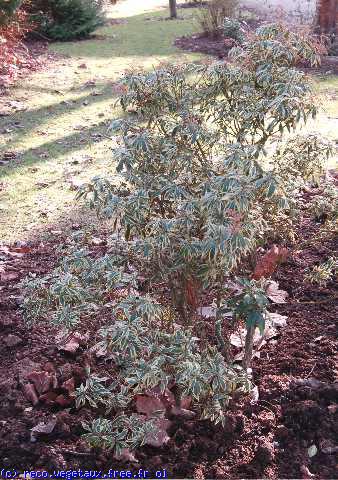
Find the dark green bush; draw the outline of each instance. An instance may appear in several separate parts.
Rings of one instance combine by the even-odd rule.
[[[14,14],[21,3],[21,0],[0,0],[0,25],[5,25],[11,18]]]
[[[30,4],[30,11],[34,20],[38,26],[39,31],[51,40],[64,41],[87,38],[97,27],[103,23],[103,19],[102,0],[39,0]]]

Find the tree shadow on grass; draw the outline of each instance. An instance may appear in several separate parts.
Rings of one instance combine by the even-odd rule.
[[[79,97],[75,97],[57,102],[38,108],[15,112],[1,121],[0,128],[3,129],[17,130],[11,132],[11,138],[1,150],[16,150],[18,143],[22,142],[25,138],[29,136],[33,130],[39,127],[43,132],[50,122],[65,114],[71,114],[82,108],[84,109],[83,116],[85,115],[85,107],[90,109],[90,106],[104,102],[111,98],[113,104],[116,98],[112,90],[112,84],[110,81],[108,85],[96,84],[90,90]],[[62,138],[53,141],[44,143],[35,150],[42,150],[48,148],[57,141],[62,140]],[[30,150],[23,150],[19,153],[26,157]],[[111,116],[113,118],[113,107]],[[71,134],[66,137],[71,137]]]

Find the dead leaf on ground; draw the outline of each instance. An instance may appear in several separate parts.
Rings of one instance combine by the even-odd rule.
[[[125,461],[129,462],[138,463],[138,461],[134,455],[129,449],[125,448],[123,449],[122,449],[120,454],[118,456],[115,452],[114,457],[114,458],[119,461]]]
[[[160,399],[153,396],[141,395],[137,395],[136,400],[136,408],[138,413],[142,413],[147,415],[147,417],[157,416],[157,415],[161,414],[163,415],[165,411],[165,407],[163,403]]]
[[[334,445],[334,443],[330,440],[325,440],[327,439],[320,441],[320,450],[325,454],[333,454],[338,452],[338,446]]]
[[[200,307],[197,312],[202,316],[205,318],[215,318],[216,316],[216,308],[215,308],[211,306],[207,306],[203,307]]]
[[[19,278],[19,274],[14,272],[1,272],[0,275],[0,280],[3,281],[10,281],[17,280]]]
[[[269,251],[259,259],[256,265],[253,275],[253,279],[258,280],[263,277],[267,278],[271,276],[274,272],[279,264],[284,261],[285,261],[288,255],[288,251],[287,248],[278,246],[274,244]]]
[[[282,304],[286,303],[286,298],[288,297],[288,293],[286,291],[279,289],[279,285],[278,282],[274,281],[269,281],[266,289],[266,293],[269,299],[278,304]]]
[[[52,377],[48,372],[42,371],[33,371],[27,375],[28,380],[32,382],[34,385],[38,394],[42,394],[47,392],[50,388],[52,384]]]
[[[170,439],[167,433],[167,431],[171,424],[169,420],[163,418],[159,418],[154,421],[155,428],[156,426],[156,431],[149,433],[146,437],[145,444],[155,447],[160,447],[166,444]]]
[[[287,323],[287,316],[281,315],[277,313],[267,312],[268,318],[270,321],[273,327],[285,327]]]
[[[76,339],[72,338],[64,345],[60,347],[59,346],[59,350],[64,351],[68,353],[75,354],[79,348],[80,346],[79,342]]]
[[[195,416],[196,418],[196,413],[190,410],[175,406],[174,405],[171,409],[170,413],[175,416],[178,416],[188,420],[193,419]]]
[[[30,384],[26,384],[23,388],[23,392],[27,400],[29,400],[34,406],[38,404],[39,401],[34,385]]]
[[[57,421],[55,418],[47,423],[40,422],[40,423],[31,429],[31,442],[35,442],[36,441],[38,436],[42,434],[48,434],[52,433],[56,425]]]
[[[303,465],[300,468],[300,470],[303,475],[303,477],[301,477],[305,479],[309,478],[313,478],[316,476],[310,472],[307,466]]]
[[[71,377],[71,378],[67,380],[62,384],[62,388],[64,388],[68,393],[70,397],[74,396],[75,388],[75,381],[73,377]]]

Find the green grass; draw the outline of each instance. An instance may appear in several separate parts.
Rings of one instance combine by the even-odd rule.
[[[77,222],[79,217],[83,220],[83,213],[74,200],[74,191],[69,181],[74,178],[78,182],[84,181],[100,173],[113,172],[111,141],[107,136],[107,129],[112,119],[121,112],[115,106],[114,83],[127,68],[136,67],[150,69],[163,61],[178,62],[194,61],[202,56],[195,54],[186,54],[173,46],[174,39],[178,36],[195,32],[196,27],[191,10],[180,11],[180,20],[167,22],[167,9],[157,9],[144,13],[139,6],[135,8],[138,14],[133,16],[127,1],[112,9],[106,25],[97,31],[97,38],[79,42],[57,43],[50,46],[49,53],[57,56],[48,61],[45,68],[20,81],[0,103],[0,111],[11,101],[20,101],[25,107],[25,111],[15,112],[6,117],[1,117],[0,160],[5,152],[15,152],[18,156],[6,166],[0,165],[0,241],[6,242],[28,238],[52,224],[56,230],[59,223]],[[112,18],[130,13],[122,24],[110,24]],[[164,3],[158,0],[150,0],[153,5]]]
[[[69,225],[80,221],[93,222],[93,218],[75,202],[73,189],[69,181],[82,182],[98,174],[113,173],[114,168],[111,151],[111,141],[107,136],[107,128],[112,119],[121,113],[114,106],[116,100],[113,90],[114,83],[126,69],[138,67],[149,69],[163,61],[184,62],[198,60],[202,55],[185,53],[173,46],[174,39],[179,36],[191,34],[198,29],[193,9],[180,10],[180,20],[167,21],[168,11],[160,7],[165,0],[148,0],[144,2],[125,0],[110,10],[106,25],[97,31],[97,38],[79,42],[57,43],[50,46],[49,54],[55,58],[47,59],[43,69],[18,82],[11,90],[9,97],[3,97],[0,101],[0,110],[11,108],[7,102],[18,101],[24,105],[25,111],[12,112],[10,116],[0,117],[0,160],[5,152],[14,152],[18,156],[6,166],[0,165],[0,241],[7,242],[26,239],[51,229],[60,229],[60,225]],[[338,136],[338,76],[317,76],[314,81],[325,108],[316,123],[310,125],[309,129],[318,130],[336,140]],[[122,23],[116,23],[117,18],[123,18]]]

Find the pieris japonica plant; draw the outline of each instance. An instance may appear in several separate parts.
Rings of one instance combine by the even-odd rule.
[[[165,66],[151,73],[133,72],[126,74],[120,85],[120,103],[126,114],[124,118],[113,122],[111,129],[117,136],[120,145],[115,151],[117,170],[124,179],[123,190],[106,179],[97,178],[80,192],[100,214],[112,218],[114,227],[131,244],[135,255],[142,259],[142,264],[152,282],[161,281],[167,284],[182,321],[187,325],[205,289],[218,288],[223,292],[226,279],[237,271],[242,261],[273,235],[281,215],[292,218],[297,193],[307,179],[322,174],[331,145],[312,135],[295,135],[283,142],[279,136],[285,131],[290,132],[317,113],[306,76],[295,67],[300,62],[318,63],[318,55],[308,38],[277,25],[267,25],[260,28],[241,45],[231,50],[232,63],[217,63],[209,65]],[[273,149],[271,144],[278,134],[278,147]]]
[[[118,88],[124,117],[112,123],[111,128],[118,146],[113,150],[120,182],[98,177],[80,190],[79,197],[85,198],[100,217],[111,218],[115,236],[123,247],[124,255],[96,259],[81,251],[62,261],[60,269],[47,279],[29,282],[27,288],[31,293],[26,302],[31,314],[52,317],[57,324],[77,329],[84,318],[95,318],[105,311],[106,325],[99,330],[98,351],[114,363],[114,382],[89,374],[87,382],[77,390],[77,405],[103,406],[118,413],[116,423],[102,419],[87,427],[89,441],[115,448],[142,443],[149,433],[147,428],[136,428],[134,439],[123,415],[135,396],[157,390],[163,395],[171,392],[179,409],[182,398],[189,397],[202,418],[224,423],[224,410],[235,391],[247,391],[250,386],[247,373],[252,353],[253,337],[256,327],[264,330],[268,302],[265,278],[251,280],[250,257],[269,240],[279,237],[278,227],[283,217],[290,226],[297,204],[297,196],[305,181],[321,177],[331,147],[326,141],[311,135],[289,134],[317,112],[305,74],[295,68],[300,61],[316,63],[318,58],[307,37],[289,31],[278,25],[268,25],[260,28],[231,52],[231,63],[176,66],[166,65],[150,73],[128,72]],[[247,326],[246,350],[242,369],[232,363],[228,334],[243,323]],[[203,305],[207,298],[214,298],[209,318],[203,320]],[[212,323],[213,336],[203,334],[203,322]],[[285,141],[281,136],[284,131],[289,135]]]

